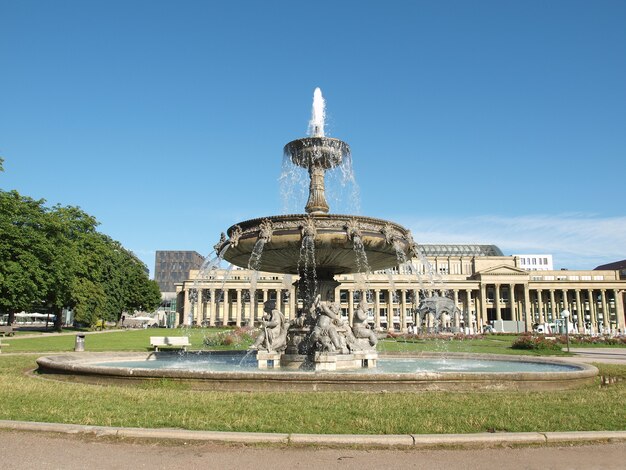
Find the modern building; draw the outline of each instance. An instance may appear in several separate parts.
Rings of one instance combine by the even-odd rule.
[[[405,331],[414,326],[422,327],[431,319],[418,317],[416,308],[421,296],[439,293],[452,299],[461,312],[448,326],[453,331],[476,332],[498,320],[515,321],[522,331],[531,331],[536,325],[557,324],[564,309],[568,309],[576,331],[582,334],[625,331],[624,296],[626,280],[621,279],[617,270],[570,271],[566,270],[528,271],[517,256],[506,256],[494,245],[421,245],[424,258],[385,272],[377,272],[366,275],[339,275],[335,278],[341,283],[334,292],[334,300],[340,303],[343,315],[349,322],[363,291],[367,293],[370,304],[370,324],[378,330]],[[293,276],[273,273],[254,273],[249,270],[237,269],[212,271],[210,278],[197,278],[198,272],[194,270],[185,281],[176,285],[177,294],[178,322],[186,324],[219,325],[257,325],[263,314],[263,302],[273,299],[286,317],[292,320],[303,307]]]
[[[204,257],[195,251],[157,251],[155,257],[155,280],[158,284],[162,294],[167,297],[167,293],[175,293],[176,289],[175,284],[183,282],[188,279],[192,270],[199,270],[204,261]]]
[[[515,254],[511,256],[519,258],[519,264],[521,268],[530,271],[550,271],[554,270],[553,265],[553,260],[552,255],[544,254]]]

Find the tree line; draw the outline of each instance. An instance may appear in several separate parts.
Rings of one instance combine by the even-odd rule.
[[[145,265],[131,252],[123,247],[120,243],[97,231],[98,221],[78,207],[56,205],[48,208],[43,199],[37,200],[21,195],[16,190],[8,191],[0,190],[0,313],[9,315],[9,324],[14,321],[15,313],[23,311],[35,311],[43,307],[56,316],[55,327],[60,330],[62,323],[62,309],[67,308],[73,309],[75,321],[93,326],[98,320],[118,321],[123,313],[137,310],[152,311],[158,307],[161,299],[158,283],[149,279]],[[2,162],[0,158],[0,171],[3,171]]]

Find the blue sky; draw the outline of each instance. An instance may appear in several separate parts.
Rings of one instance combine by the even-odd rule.
[[[283,212],[279,181],[284,143],[306,135],[314,87],[321,87],[327,102],[327,134],[350,143],[360,196],[360,214],[392,220],[410,228],[419,243],[495,243],[506,253],[553,253],[556,267],[587,268],[626,257],[626,223],[624,185],[626,162],[626,1],[383,1],[250,2],[102,0],[53,1],[0,0],[0,154],[5,160],[0,187],[57,204],[79,206],[100,220],[100,229],[134,251],[153,269],[155,250],[180,249],[209,254],[221,231],[242,220]]]

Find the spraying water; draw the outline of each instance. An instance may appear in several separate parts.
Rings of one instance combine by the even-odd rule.
[[[312,111],[312,116],[310,122],[309,121],[308,135],[312,137],[324,137],[325,133],[324,129],[325,123],[325,101],[322,95],[321,89],[318,86],[314,91]]]

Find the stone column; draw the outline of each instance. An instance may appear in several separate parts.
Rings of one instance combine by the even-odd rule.
[[[189,297],[189,288],[184,289],[184,302],[183,317],[183,321],[182,323],[189,326],[189,321],[191,310],[191,303]]]
[[[236,326],[240,327],[242,324],[242,293],[241,289],[236,289],[236,317],[235,315]]]
[[[374,301],[375,307],[374,305],[375,310],[374,315],[375,313],[375,327],[377,331],[379,331],[381,327],[380,314],[380,290],[375,288],[374,293],[374,297],[375,297]]]
[[[543,301],[543,290],[541,289],[537,289],[538,308],[539,310],[539,319],[538,323],[540,324],[544,324],[545,322],[545,315]]]
[[[472,304],[471,300],[472,294],[472,290],[466,289],[466,299],[465,324],[465,328],[467,328],[467,332],[471,334],[474,332],[474,326],[472,323]]]
[[[395,330],[394,323],[393,300],[393,291],[390,289],[388,289],[387,294],[388,292],[387,307],[388,330],[389,331],[393,331]]]
[[[455,307],[459,308],[458,302],[459,300],[459,293],[457,289],[453,289],[453,300]],[[460,319],[458,314],[454,314],[453,323],[454,328],[458,331],[460,327]]]
[[[524,305],[524,315],[525,331],[527,332],[532,330],[532,307],[530,301],[530,295],[529,286],[526,284],[523,285]]]
[[[215,300],[216,290],[213,288],[211,288],[210,291],[209,310],[210,308],[209,315],[209,325],[211,326],[215,326],[216,324],[216,298]]]
[[[585,330],[583,329],[584,319],[584,308],[581,304],[580,289],[575,289],[575,293],[576,311],[577,318],[576,322],[578,332],[581,333]]]
[[[495,316],[496,320],[502,320],[500,306],[500,284],[494,284],[494,302]]]
[[[198,297],[197,306],[195,320],[198,325],[202,325],[202,323],[204,319],[204,314],[203,316],[204,310],[203,290],[200,286],[198,289],[197,299]]]
[[[554,289],[550,289],[549,291],[550,295],[550,302],[551,318],[553,322],[554,322],[557,317],[556,318],[555,309],[555,300]]]
[[[406,290],[402,288],[401,292],[401,296],[400,317],[400,331],[402,332],[406,332],[407,330],[406,315]]]
[[[486,289],[486,285],[481,282],[480,287],[480,296],[479,300],[480,304],[480,315],[477,308],[477,327],[479,331],[481,326],[487,319],[487,304]]]
[[[518,307],[516,302],[515,289],[515,284],[509,283],[508,288],[509,286],[509,300],[511,315],[511,320],[515,321],[519,321],[518,314],[517,315]]]

